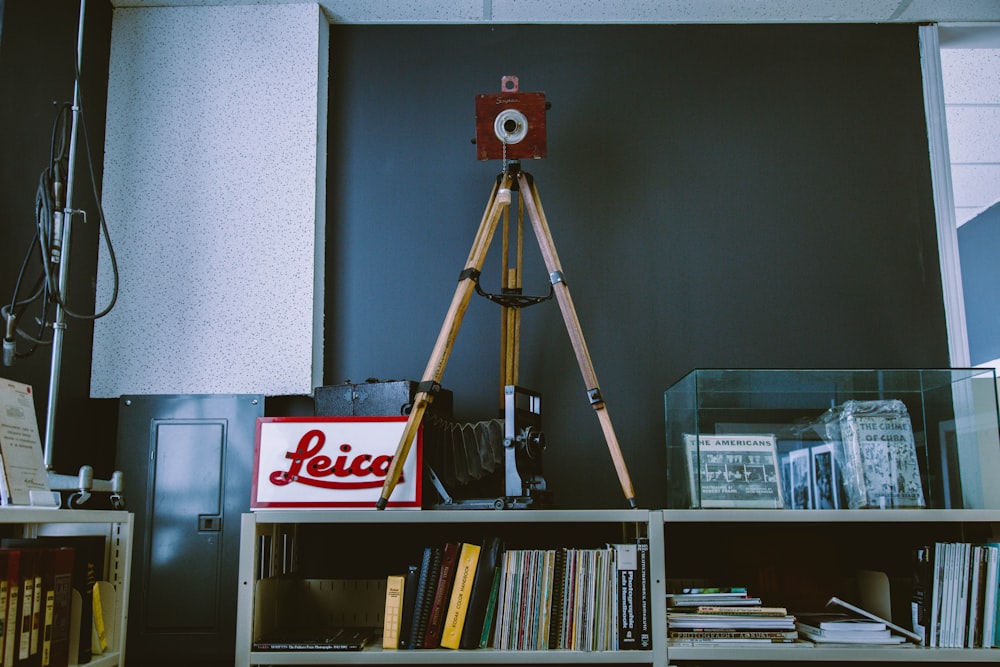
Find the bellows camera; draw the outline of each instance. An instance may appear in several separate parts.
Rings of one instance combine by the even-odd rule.
[[[501,80],[501,92],[497,94],[479,94],[476,98],[476,136],[477,156],[479,160],[503,159],[514,160],[525,158],[546,158],[546,112],[549,106],[543,92],[519,92],[517,76],[504,76]]]

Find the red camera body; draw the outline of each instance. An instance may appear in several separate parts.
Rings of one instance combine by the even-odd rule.
[[[547,157],[546,134],[546,117],[547,105],[544,92],[519,92],[517,76],[503,76],[501,82],[501,92],[497,94],[478,94],[475,101],[477,158],[481,160],[502,159],[514,160],[527,158],[536,159]]]

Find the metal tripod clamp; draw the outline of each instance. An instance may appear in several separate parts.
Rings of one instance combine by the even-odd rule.
[[[76,507],[88,501],[93,492],[108,493],[113,509],[124,509],[123,482],[123,473],[119,471],[113,471],[110,480],[95,480],[92,466],[86,464],[80,468],[77,477],[50,472],[48,477],[49,487],[54,491],[76,491],[70,495],[68,503],[69,507]]]

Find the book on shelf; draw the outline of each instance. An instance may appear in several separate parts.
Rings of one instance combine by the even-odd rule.
[[[1000,543],[977,544],[954,542],[937,542],[914,549],[913,614],[917,621],[926,620],[917,632],[926,646],[942,648],[984,648],[997,646],[998,615],[1000,563]]]
[[[884,622],[850,616],[842,613],[798,613],[795,626],[804,637],[817,642],[861,643],[899,643],[906,640],[900,635],[893,635]]]
[[[334,627],[330,628],[280,630],[266,634],[253,643],[253,650],[258,651],[359,651],[375,642],[379,636],[378,628],[370,627]]]
[[[423,548],[417,583],[414,598],[413,620],[410,626],[409,635],[405,643],[405,648],[413,649],[423,647],[434,595],[436,583],[440,572],[442,551],[440,547],[428,546]]]
[[[414,622],[414,615],[416,604],[416,591],[419,581],[420,564],[412,564],[407,566],[404,582],[399,632],[399,649],[407,649],[411,630]]]
[[[485,648],[489,646],[495,624],[500,581],[501,579],[501,567],[498,565],[493,568],[493,575],[489,599],[486,610],[486,615],[482,632],[479,641],[479,648]]]
[[[439,648],[446,609],[450,598],[460,546],[459,542],[446,542],[442,547],[441,564],[432,602],[423,644],[424,648]]]
[[[780,479],[776,437],[768,434],[684,434],[691,507],[714,508],[780,508],[784,506],[783,492]]]
[[[732,615],[741,616],[745,615],[754,616],[772,616],[779,617],[788,616],[787,607],[754,605],[748,606],[701,605],[690,608],[695,613],[701,614]]]
[[[864,644],[868,645],[879,644],[903,644],[906,640],[903,636],[891,634],[888,630],[882,631],[854,632],[829,630],[823,631],[803,625],[797,629],[802,637],[819,644],[835,643],[840,644]]]
[[[19,610],[20,604],[20,594],[19,569],[21,553],[18,549],[5,548],[0,550],[5,554],[7,567],[5,571],[7,591],[7,605],[4,616],[3,631],[4,641],[3,666],[13,665],[17,651]]]
[[[19,615],[19,630],[15,664],[22,664],[27,662],[32,655],[32,633],[37,639],[38,613],[41,609],[36,606],[36,597],[35,592],[36,586],[35,575],[37,568],[38,552],[33,549],[21,549],[21,555],[19,573],[19,582],[21,607]],[[38,653],[36,644],[34,652]]]
[[[562,649],[586,651],[617,650],[619,637],[618,578],[614,547],[609,545],[601,548],[517,549],[506,551],[502,560],[492,644],[497,650],[531,650]]]
[[[911,595],[910,599],[911,627],[920,638],[919,643],[925,646],[929,644],[929,626],[930,604],[932,592],[932,560],[933,546],[921,546],[913,549],[911,563]]]
[[[676,593],[667,593],[666,598],[667,606],[673,608],[693,607],[709,605],[735,607],[739,606],[756,607],[762,606],[762,599],[744,592],[735,591],[733,592],[706,592],[690,593],[686,592]]]
[[[796,619],[800,624],[808,626],[816,630],[824,630],[848,632],[887,631],[887,626],[885,622],[851,616],[845,613],[828,612],[804,613],[796,613]]]
[[[383,623],[382,645],[384,649],[394,650],[399,648],[401,619],[403,611],[403,600],[406,575],[388,575],[387,577]]]
[[[700,630],[674,629],[668,629],[667,636],[669,640],[689,642],[696,641],[711,643],[736,642],[794,643],[798,637],[797,630],[770,630],[704,629]]]
[[[829,599],[827,603],[828,608],[838,609],[858,616],[868,620],[878,622],[884,624],[886,628],[897,634],[901,635],[906,639],[914,642],[919,643],[921,639],[920,635],[909,629],[903,627],[877,615],[861,607],[848,602],[834,596]]]
[[[444,648],[459,649],[469,604],[469,599],[474,581],[481,549],[481,545],[463,542],[459,554],[452,591],[445,617],[440,646]]]
[[[0,548],[0,664],[33,667],[66,667],[70,661],[69,655],[72,614],[72,583],[75,555],[73,548],[40,546],[38,539],[17,539],[5,538],[6,547]]]
[[[553,571],[552,576],[553,584],[551,602],[551,609],[548,645],[553,648],[559,648],[564,642],[564,636],[563,632],[567,593],[566,589],[567,565],[568,550],[564,548],[555,550],[553,561]]]
[[[72,589],[81,596],[79,627],[70,627],[74,637],[79,631],[78,654],[69,661],[81,664],[89,662],[93,655],[100,653],[100,646],[94,644],[94,588],[104,576],[106,544],[105,536],[96,535],[76,535],[54,536],[45,535],[29,539],[4,538],[0,542],[0,546],[17,549],[28,548],[72,548],[73,554]]]
[[[652,650],[652,603],[650,582],[652,576],[650,563],[649,544],[649,538],[645,536],[636,537],[636,543],[639,562],[638,579],[636,589],[638,600],[636,606],[639,617],[639,650]]]
[[[865,401],[851,400],[834,409],[828,419],[832,424],[834,417],[838,428],[843,460],[842,479],[850,508],[889,508],[924,507],[925,503],[911,421],[904,403],[898,399]]]
[[[668,612],[667,617],[668,627],[676,629],[705,629],[709,628],[728,629],[795,629],[796,616],[788,615],[780,617],[774,616],[748,616],[697,614],[673,612]]]
[[[1000,619],[1000,571],[1000,543],[989,543],[985,545],[987,553],[987,568],[984,601],[983,624],[984,622],[983,641],[983,647],[995,647],[1000,646],[997,630]]]
[[[615,550],[618,621],[618,650],[634,650],[639,648],[639,614],[636,609],[638,604],[639,568],[638,548],[635,543],[612,545]]]
[[[501,539],[494,535],[485,538],[480,548],[479,559],[471,589],[465,623],[462,631],[459,647],[465,649],[474,649],[479,648],[480,640],[482,636],[487,614],[487,606],[490,600],[493,584],[494,572],[498,566],[503,550],[503,544]]]
[[[92,600],[93,614],[92,635],[92,645],[94,654],[101,654],[105,652],[108,647],[102,599],[100,591],[100,582],[95,582],[93,589]]]

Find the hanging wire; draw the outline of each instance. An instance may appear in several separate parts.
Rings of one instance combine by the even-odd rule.
[[[4,342],[4,364],[11,365],[15,359],[31,356],[40,345],[51,345],[53,321],[50,315],[56,305],[66,316],[80,320],[96,320],[108,314],[116,304],[119,292],[119,271],[97,185],[91,148],[86,128],[79,63],[75,63],[78,106],[76,112],[83,138],[92,190],[100,221],[99,235],[104,237],[113,274],[112,293],[107,305],[95,313],[79,313],[69,307],[67,297],[59,287],[59,264],[70,260],[64,253],[62,238],[64,225],[73,224],[66,217],[86,213],[66,208],[65,200],[69,167],[69,148],[73,109],[72,104],[64,103],[59,106],[52,129],[48,164],[40,175],[35,198],[35,231],[19,270],[10,302],[0,307],[0,313],[7,324]],[[18,324],[33,304],[39,309],[35,316],[38,331],[30,332]],[[33,279],[29,296],[20,296],[33,259],[38,261],[38,277]],[[31,344],[23,351],[16,349],[15,334]]]

